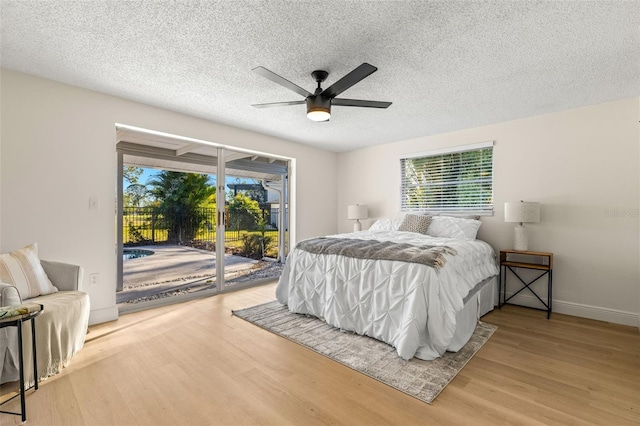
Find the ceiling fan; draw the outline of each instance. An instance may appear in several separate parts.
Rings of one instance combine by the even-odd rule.
[[[331,105],[344,106],[378,108],[388,108],[392,102],[386,102],[337,98],[337,96],[376,71],[377,68],[367,63],[363,63],[359,66],[327,88],[323,90],[320,85],[328,76],[328,72],[321,70],[312,71],[311,75],[318,84],[313,94],[286,79],[263,67],[255,67],[253,71],[270,80],[305,97],[305,100],[257,104],[251,106],[261,108],[305,104],[307,105],[307,118],[319,122],[329,120],[331,113]]]

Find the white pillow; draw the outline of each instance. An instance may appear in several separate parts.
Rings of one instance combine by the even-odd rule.
[[[368,230],[373,232],[382,231],[397,231],[403,219],[401,218],[396,218],[392,219],[386,218],[381,218],[376,221]]]
[[[14,285],[17,289],[20,296],[23,301],[30,298],[57,292],[59,290],[52,284],[41,265],[38,257],[37,244],[33,244],[16,251],[0,255],[0,282]]]
[[[480,220],[462,218],[446,216],[433,216],[427,232],[428,236],[452,238],[463,240],[475,240],[476,238],[477,232],[482,223]]]

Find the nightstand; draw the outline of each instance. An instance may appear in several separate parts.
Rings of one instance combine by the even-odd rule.
[[[552,283],[553,253],[545,252],[524,251],[512,250],[501,250],[500,253],[499,308],[508,303],[511,299],[527,288],[540,302],[545,308],[540,308],[530,307],[534,309],[542,310],[547,312],[547,319],[549,319],[552,309]],[[534,291],[531,285],[546,275],[547,277],[547,303]],[[507,271],[510,271],[518,280],[522,286],[514,293],[508,297],[506,293],[507,281]],[[532,270],[536,270],[542,272],[535,278],[527,283],[514,268],[519,268]],[[517,255],[518,259],[510,260],[511,255]],[[541,257],[542,262],[538,263],[534,261]],[[526,260],[531,258],[531,261]]]

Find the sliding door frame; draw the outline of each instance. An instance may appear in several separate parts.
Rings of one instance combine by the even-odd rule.
[[[225,261],[225,239],[226,235],[225,210],[226,197],[225,184],[226,179],[225,166],[225,148],[217,147],[216,196],[216,242],[215,246],[216,260],[216,294],[225,290],[225,279],[224,275]]]

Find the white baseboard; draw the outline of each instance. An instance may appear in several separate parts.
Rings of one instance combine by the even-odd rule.
[[[116,305],[106,308],[91,310],[89,318],[89,325],[92,325],[106,322],[113,321],[118,319],[118,309]]]
[[[636,313],[605,308],[563,301],[553,300],[552,313],[558,313],[597,320],[629,326],[640,327],[640,315]],[[543,305],[533,296],[519,294],[509,301],[515,304],[539,308]],[[506,297],[510,297],[509,292]]]

